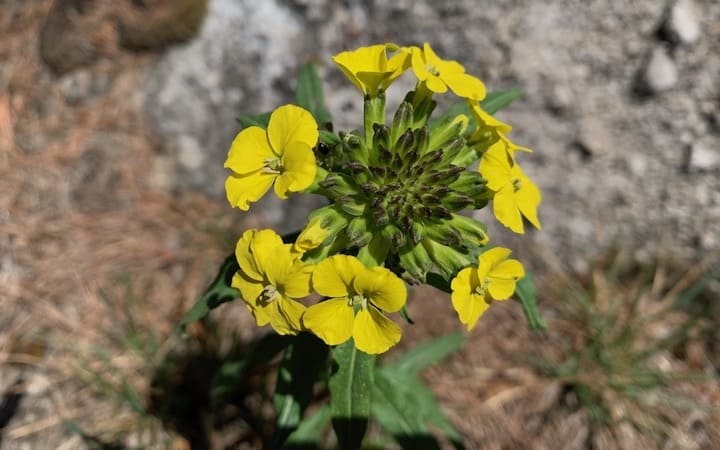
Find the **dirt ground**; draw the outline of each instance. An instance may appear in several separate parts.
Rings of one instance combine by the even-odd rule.
[[[58,76],[39,58],[40,32],[52,2],[45,0],[9,1],[0,6],[0,326],[0,449],[160,448],[200,448],[185,432],[155,416],[148,407],[157,368],[169,354],[193,346],[173,332],[174,326],[197,297],[245,227],[266,225],[263,214],[246,216],[218,201],[188,189],[168,189],[152,156],[164,148],[144,112],[141,84],[160,52],[123,49],[115,24],[123,8],[99,10],[91,40],[85,43],[88,56],[81,69]],[[551,331],[541,335],[528,330],[518,302],[496,304],[468,336],[464,348],[441,366],[431,369],[424,375],[471,449],[607,449],[613,448],[720,449],[720,393],[714,367],[719,367],[717,333],[698,332],[673,352],[660,353],[655,364],[670,372],[704,374],[699,381],[682,380],[661,393],[672,391],[686,401],[682,407],[654,399],[662,430],[625,420],[606,426],[598,425],[580,404],[569,379],[548,374],[537,360],[564,361],[564,345],[573,340],[581,347],[588,329],[569,325],[556,285],[563,284],[550,269],[540,273],[541,298]],[[410,308],[417,325],[404,325],[405,337],[397,353],[410,348],[421,341],[461,329],[447,297],[427,287],[416,290]],[[216,332],[226,337],[215,344],[219,355],[231,346],[231,334],[244,341],[259,334],[250,316],[240,305],[229,304],[215,322]],[[660,266],[652,280],[648,302],[668,296],[679,283],[692,284],[701,275],[663,272]],[[253,448],[253,441],[206,422],[196,426],[211,430],[207,443],[213,448]],[[519,256],[547,268],[560,267],[539,247]],[[680,312],[657,324],[659,336],[687,318]],[[203,340],[203,327],[195,328],[188,340]],[[617,401],[618,417],[634,412]],[[122,447],[101,446],[102,442],[119,442]],[[595,289],[603,278],[596,274]]]

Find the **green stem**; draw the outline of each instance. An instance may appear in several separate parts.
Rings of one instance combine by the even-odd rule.
[[[365,98],[364,105],[364,121],[365,143],[367,148],[372,148],[373,144],[373,124],[385,124],[385,97],[384,93],[380,93],[375,97],[369,96]]]

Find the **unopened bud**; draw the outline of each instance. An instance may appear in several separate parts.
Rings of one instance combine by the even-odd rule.
[[[484,246],[490,241],[487,232],[486,227],[481,223],[472,218],[457,214],[454,214],[452,219],[448,223],[448,225],[454,228],[461,234],[468,237],[474,247],[480,246]]]
[[[446,143],[460,137],[468,129],[469,118],[462,114],[452,117],[448,117],[444,119],[436,126],[432,129],[429,140],[428,146],[430,151],[444,147]]]
[[[421,243],[414,245],[407,245],[399,252],[400,265],[413,276],[423,279],[432,266],[433,262],[425,247]]]
[[[413,123],[414,109],[411,103],[403,101],[398,108],[394,116],[392,126],[390,132],[390,140],[391,148],[395,148],[399,138],[409,129],[411,129]]]
[[[362,216],[366,209],[366,203],[350,195],[342,196],[335,198],[336,202],[343,211],[353,216]]]
[[[427,237],[421,243],[432,260],[434,261],[435,265],[444,277],[449,280],[460,270],[465,267],[473,265],[476,261],[471,254],[454,249],[451,247],[443,245]]]

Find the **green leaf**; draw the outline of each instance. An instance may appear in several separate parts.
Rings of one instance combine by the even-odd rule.
[[[492,115],[505,108],[515,100],[521,98],[524,94],[522,90],[516,88],[504,91],[494,92],[488,93],[486,97],[480,103],[481,108]],[[470,108],[466,100],[453,104],[444,114],[430,122],[429,129],[431,133],[437,126],[441,124],[444,119],[456,116],[459,114],[471,115]],[[472,132],[475,125],[471,120],[468,128],[468,132]]]
[[[494,114],[510,105],[514,101],[522,97],[525,93],[520,89],[515,88],[509,90],[489,93],[480,103],[480,105],[484,110],[490,114]]]
[[[287,438],[299,425],[304,411],[313,399],[313,388],[323,368],[327,364],[328,348],[320,339],[309,333],[301,333],[292,338],[292,344],[287,348],[281,365],[279,369],[274,400],[278,414],[277,423],[278,427],[274,439],[274,448],[280,448]]]
[[[397,441],[404,449],[433,450],[440,448],[436,439],[432,434],[428,425],[434,425],[449,438],[456,449],[464,449],[461,436],[445,416],[442,411],[432,391],[415,377],[393,367],[383,367],[376,372],[376,384],[375,397],[373,401],[373,416],[384,428],[390,432]]]
[[[333,427],[341,450],[356,450],[360,448],[367,428],[368,418],[370,414],[372,395],[372,388],[374,384],[374,366],[376,357],[357,350],[352,339],[332,349],[332,357],[337,370],[330,376],[329,385],[331,397],[330,404]]]
[[[330,420],[331,412],[328,405],[324,405],[302,421],[296,431],[291,434],[283,448],[286,450],[316,448],[319,449],[321,445],[323,437],[323,433]]]
[[[437,363],[459,349],[463,345],[465,338],[462,333],[453,333],[442,337],[428,341],[416,347],[399,358],[390,366],[394,370],[411,375],[415,375],[426,368]]]
[[[445,279],[444,277],[439,274],[431,272],[426,275],[426,284],[435,287],[435,288],[447,293],[451,293],[452,291],[451,287],[450,282]]]
[[[188,324],[201,319],[205,317],[211,310],[216,308],[223,303],[228,302],[240,297],[240,292],[231,286],[232,277],[239,268],[234,252],[226,258],[222,264],[215,279],[212,281],[203,294],[191,309],[187,312],[178,325],[180,331],[183,332]]]
[[[318,75],[314,64],[309,63],[302,68],[298,74],[296,90],[296,100],[298,105],[310,111],[313,116],[320,125],[333,121],[325,106],[325,103],[322,82]]]
[[[529,327],[534,330],[546,330],[547,326],[545,321],[540,314],[537,307],[536,296],[536,290],[533,277],[530,272],[526,272],[526,275],[517,283],[515,291],[521,302]]]
[[[257,126],[264,129],[267,129],[271,113],[272,112],[268,112],[260,114],[244,114],[239,116],[236,120],[241,125],[243,129],[253,126]]]

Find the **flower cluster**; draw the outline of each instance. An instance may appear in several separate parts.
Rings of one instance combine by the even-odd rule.
[[[284,200],[292,191],[324,195],[330,203],[310,213],[306,227],[293,243],[285,243],[271,230],[248,230],[237,243],[236,254],[240,269],[232,280],[259,325],[270,324],[278,333],[293,334],[307,329],[332,346],[353,339],[357,348],[368,353],[382,353],[400,340],[400,328],[386,316],[403,308],[407,295],[405,282],[424,282],[430,272],[439,274],[450,284],[452,303],[461,321],[471,330],[492,300],[504,300],[513,295],[516,282],[524,276],[523,266],[504,248],[488,248],[489,238],[484,225],[465,213],[491,205],[496,220],[514,232],[524,234],[524,220],[540,229],[537,210],[541,200],[540,191],[518,165],[518,153],[532,151],[509,140],[511,126],[497,119],[481,106],[486,94],[485,85],[455,61],[441,59],[426,42],[422,47],[403,47],[392,44],[375,45],[337,54],[332,60],[362,93],[364,104],[363,130],[336,133],[323,132],[310,111],[288,104],[273,111],[265,128],[253,125],[240,132],[233,142],[224,166],[232,171],[225,184],[229,203],[245,211],[274,185],[275,194]],[[385,91],[407,71],[417,78],[415,89],[408,92],[388,124],[385,115]],[[450,90],[467,104],[462,112],[431,120],[436,103],[433,97]],[[309,307],[299,301],[314,293],[322,299]],[[323,122],[322,130],[333,129]]]

